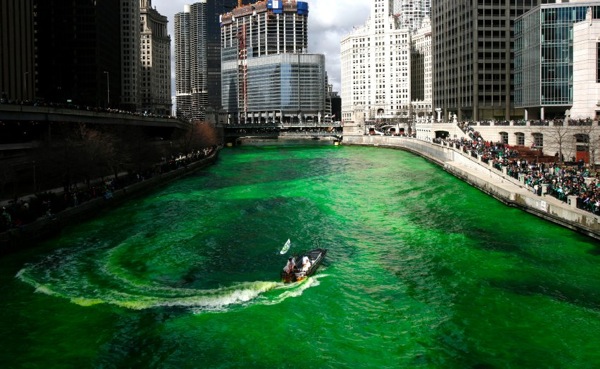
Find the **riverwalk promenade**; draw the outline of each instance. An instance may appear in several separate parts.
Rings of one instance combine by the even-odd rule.
[[[532,214],[596,239],[600,239],[600,217],[593,213],[577,208],[577,196],[568,196],[566,203],[548,195],[543,190],[541,195],[534,193],[522,180],[516,179],[493,167],[492,162],[487,163],[483,161],[481,157],[474,158],[453,147],[412,138],[392,136],[352,135],[344,135],[343,145],[365,145],[406,150],[420,156],[438,165],[448,172],[463,180],[507,205],[519,208]]]
[[[110,196],[98,196],[69,207],[56,213],[50,212],[31,222],[10,228],[6,231],[0,233],[0,255],[34,244],[58,233],[65,227],[90,218],[104,210],[110,209],[133,197],[142,195],[165,184],[188,175],[198,170],[213,164],[218,158],[220,148],[216,148],[205,157],[182,165],[173,170],[161,173],[126,186],[109,191]],[[19,200],[30,200],[36,195],[20,196]],[[9,206],[9,201],[5,200],[0,202],[3,207]],[[62,188],[52,190],[62,196]]]

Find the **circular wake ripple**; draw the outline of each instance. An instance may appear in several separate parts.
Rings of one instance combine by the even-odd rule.
[[[270,281],[235,282],[230,285],[212,289],[184,288],[140,278],[134,273],[128,272],[120,265],[116,265],[111,257],[113,251],[83,248],[76,250],[59,250],[38,263],[25,266],[16,276],[20,280],[33,286],[36,292],[68,299],[73,303],[84,306],[106,303],[130,309],[139,310],[160,307],[179,307],[188,308],[194,313],[214,311],[227,311],[236,306],[245,306],[257,303],[267,305],[276,304],[288,298],[301,295],[305,289],[318,285],[318,278],[312,278],[302,283],[286,285],[280,282]],[[267,291],[275,292],[265,297]]]

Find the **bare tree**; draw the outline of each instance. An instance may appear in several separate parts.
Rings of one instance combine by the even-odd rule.
[[[176,147],[183,153],[187,153],[207,147],[218,145],[220,141],[220,137],[216,128],[212,123],[201,121],[195,121],[187,131],[183,132],[176,140]]]
[[[165,142],[161,140],[153,140],[144,133],[142,129],[136,128],[130,128],[120,132],[119,136],[121,141],[119,153],[119,162],[126,170],[140,173],[152,169],[157,163],[161,162],[166,154],[165,146]]]
[[[541,130],[537,125],[530,125],[529,129],[532,135],[538,134],[542,134],[544,138],[544,147],[549,149],[556,150],[557,157],[557,162],[562,163],[565,156],[569,157],[573,154],[571,145],[566,145],[572,138],[572,131],[563,121],[555,120],[552,125],[547,125],[543,123],[538,124],[545,127]]]
[[[573,121],[573,125],[577,127],[576,142],[581,145],[586,145],[589,156],[589,162],[590,166],[594,171],[596,168],[596,155],[599,151],[600,147],[600,128],[597,121],[593,121],[591,119],[574,122]]]
[[[74,183],[84,181],[89,186],[91,180],[113,173],[118,158],[117,139],[111,134],[90,127],[84,124],[74,125],[65,125],[54,128],[62,131],[51,140],[46,140],[40,144],[33,157],[39,172],[41,188],[46,188],[60,184],[67,194]]]

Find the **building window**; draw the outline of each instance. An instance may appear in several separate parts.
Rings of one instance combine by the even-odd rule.
[[[501,143],[506,144],[508,144],[508,133],[506,132],[500,132],[500,137]]]
[[[533,146],[537,148],[539,148],[543,147],[543,134],[539,133],[534,133],[532,134],[533,138]]]
[[[586,134],[576,134],[575,137],[576,143],[581,144],[588,144],[589,142],[589,136]]]
[[[524,133],[517,132],[516,134],[515,132],[516,140],[516,144],[520,146],[524,146],[525,144],[525,137]]]

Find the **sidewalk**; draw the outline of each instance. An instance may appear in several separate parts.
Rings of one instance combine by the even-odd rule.
[[[27,245],[31,245],[61,231],[65,226],[77,223],[96,215],[99,210],[112,208],[133,197],[142,195],[167,183],[187,175],[210,165],[216,161],[218,157],[219,150],[215,150],[208,156],[180,167],[119,188],[112,190],[110,197],[100,196],[92,197],[74,206],[69,206],[55,213],[47,214],[29,213],[37,217],[31,221],[9,229],[4,232],[0,232],[0,255]],[[26,195],[18,198],[18,202],[31,199],[37,195]],[[63,188],[58,188],[51,190],[56,194],[63,194]],[[13,200],[3,200],[1,204],[13,205]],[[98,179],[95,183],[101,183],[104,179]]]
[[[64,194],[64,187],[57,187],[59,188],[41,190],[37,193],[45,193]],[[27,194],[16,198],[17,201],[28,201],[36,197],[37,194]],[[12,198],[13,199],[0,199],[0,207],[5,207],[10,205],[14,203],[16,199]],[[75,187],[78,189],[82,189],[87,188],[87,184],[83,182],[78,182]],[[91,185],[95,185],[102,182],[106,180],[106,178],[100,178],[90,182]],[[130,174],[126,172],[122,172],[117,174],[119,178]],[[115,177],[110,176],[109,179],[113,179]]]

